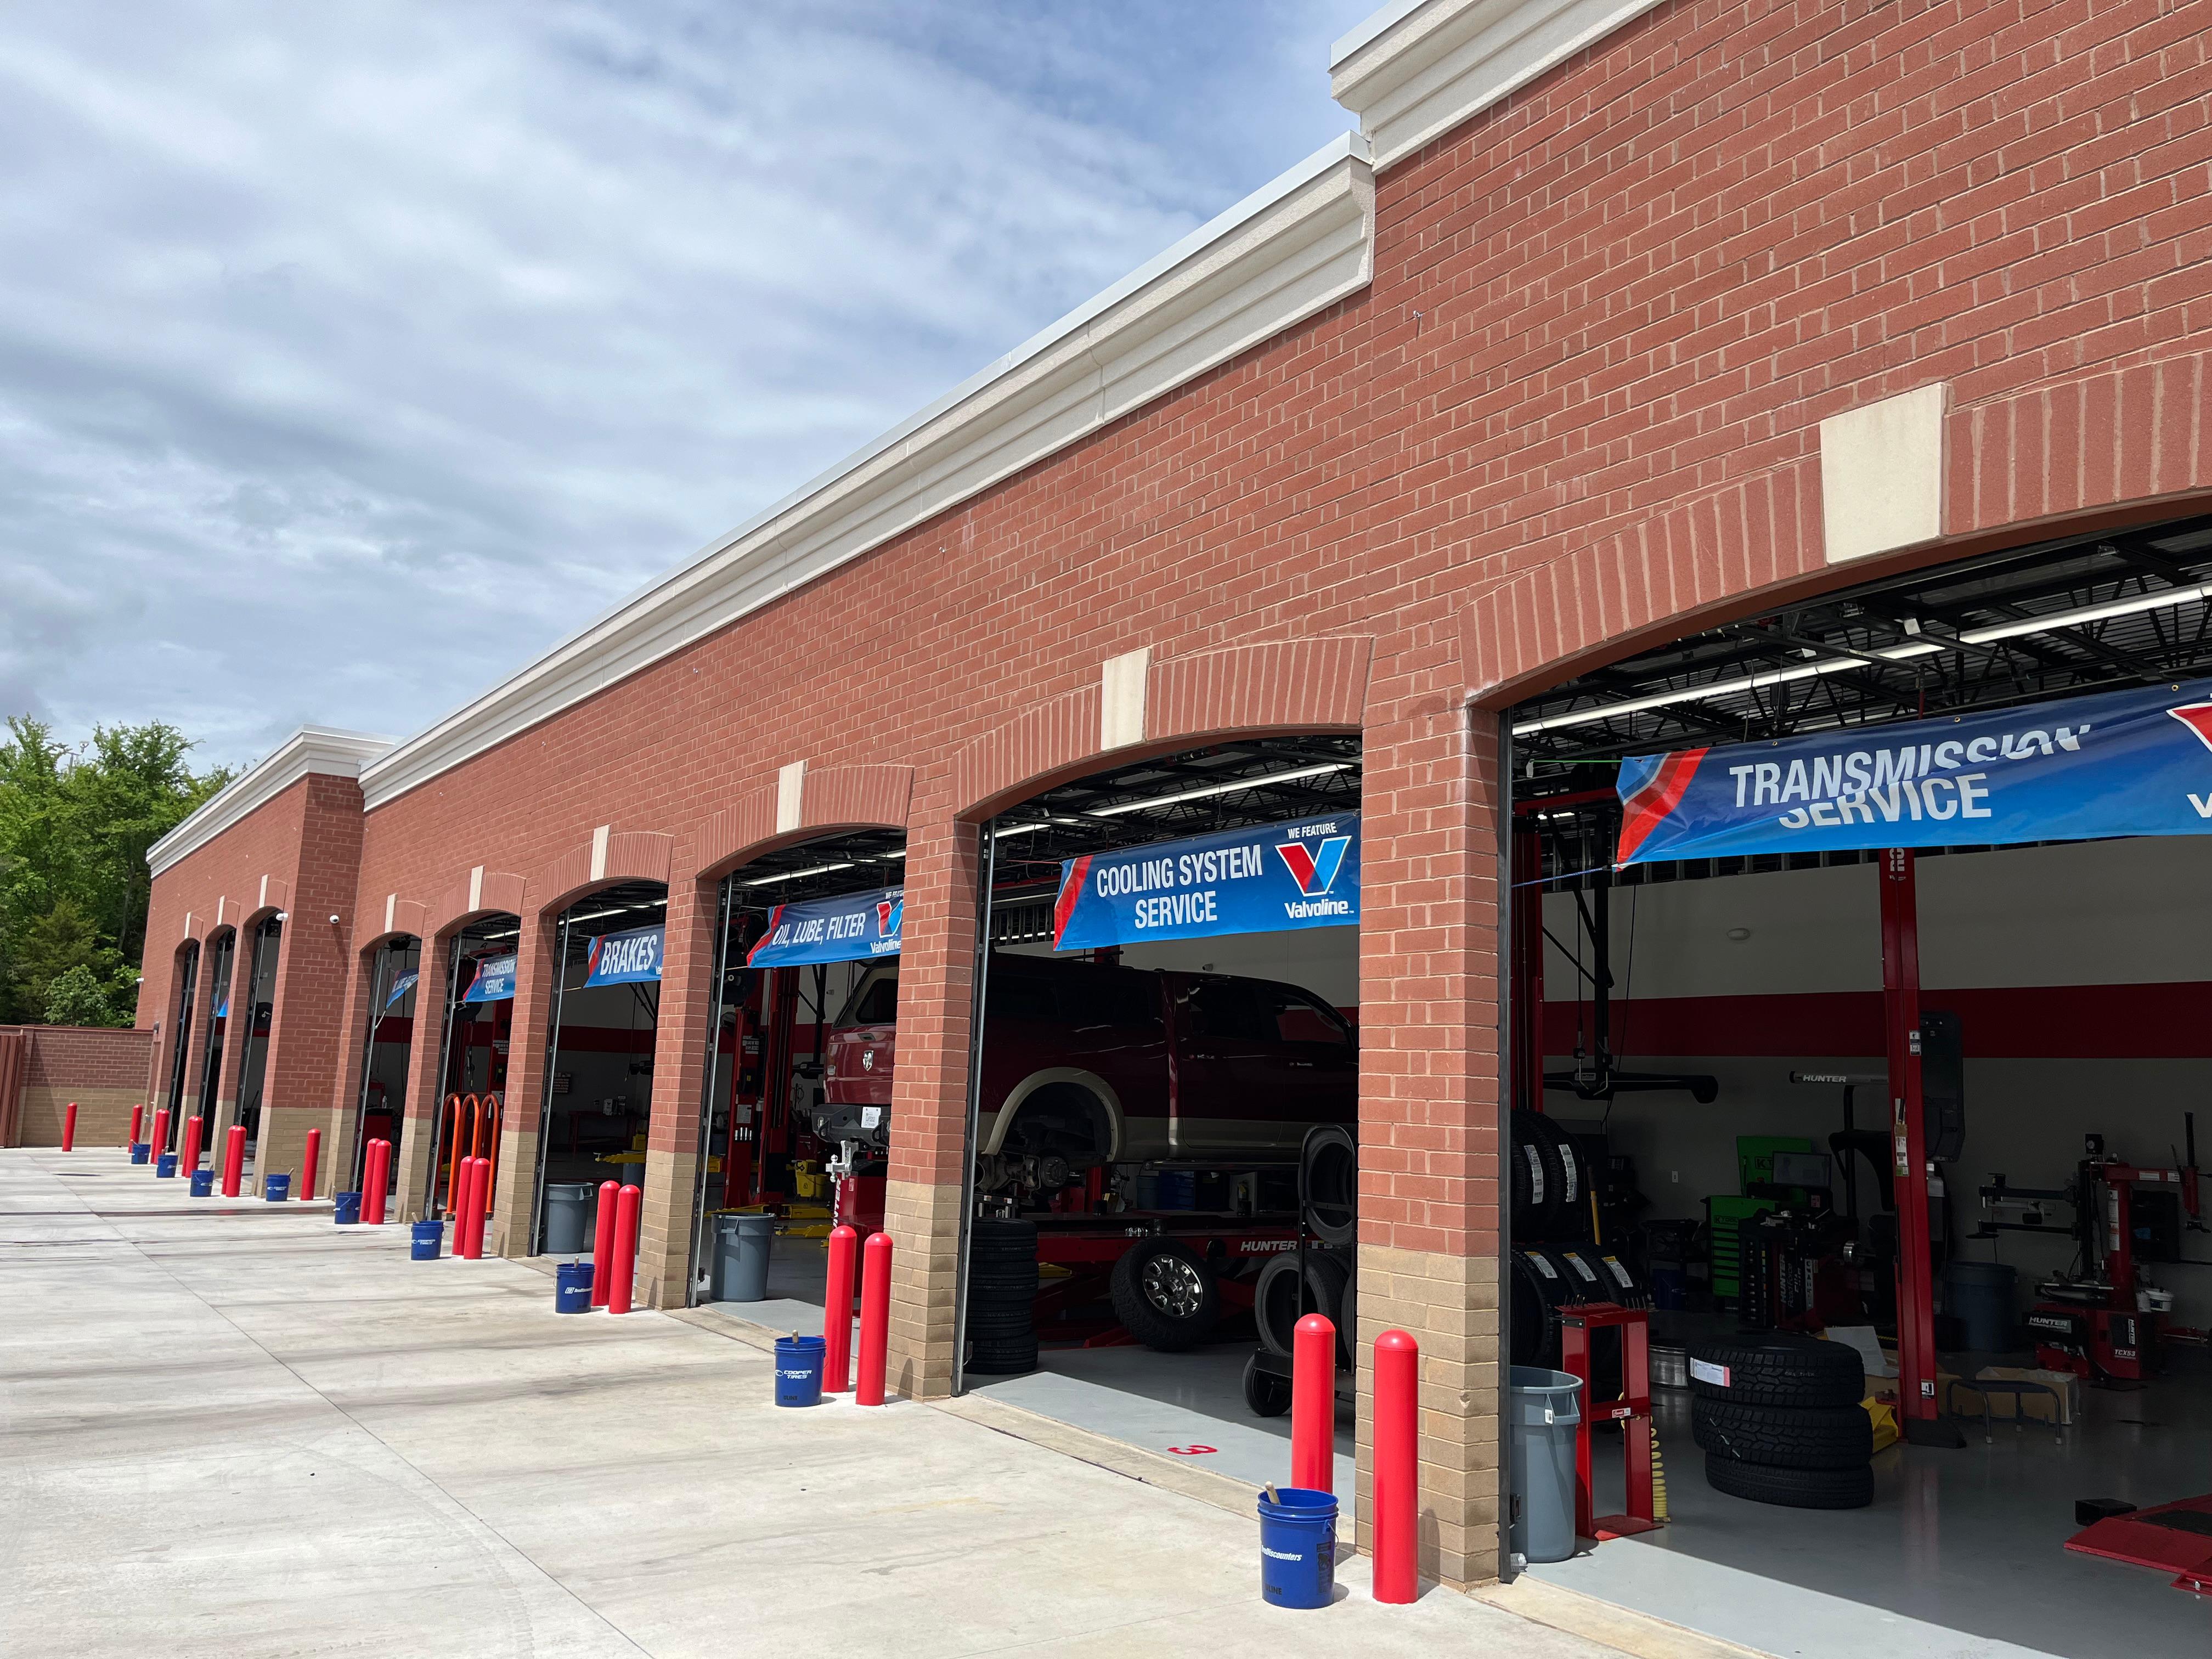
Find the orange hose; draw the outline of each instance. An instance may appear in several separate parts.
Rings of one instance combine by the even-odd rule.
[[[448,1095],[441,1117],[444,1127],[440,1138],[447,1146],[447,1158],[446,1194],[441,1213],[449,1218],[453,1214],[453,1190],[459,1166],[458,1129],[460,1097],[457,1092]],[[433,1183],[436,1176],[434,1149]]]
[[[498,1094],[486,1094],[483,1099],[483,1108],[488,1125],[485,1155],[489,1162],[485,1189],[485,1201],[488,1212],[496,1176],[496,1152],[500,1133],[503,1102]]]

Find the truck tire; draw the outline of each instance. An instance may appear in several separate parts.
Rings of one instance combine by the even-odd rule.
[[[1294,1325],[1301,1316],[1297,1255],[1293,1252],[1274,1256],[1263,1267],[1255,1286],[1254,1316],[1261,1346],[1285,1358],[1292,1355]],[[1343,1268],[1328,1255],[1309,1251],[1304,1300],[1305,1311],[1319,1311],[1337,1323],[1344,1279]]]
[[[1035,1336],[1022,1338],[975,1341],[964,1370],[968,1374],[1006,1376],[1024,1374],[1037,1368],[1038,1349]]]
[[[1516,1109],[1510,1115],[1512,1176],[1517,1200],[1512,1230],[1516,1240],[1523,1243],[1549,1240],[1559,1226],[1562,1210],[1561,1194],[1565,1177],[1556,1146],[1541,1132],[1540,1114]]]
[[[1797,1469],[1743,1462],[1708,1453],[1705,1467],[1709,1486],[1723,1494],[1773,1505],[1812,1510],[1845,1510],[1871,1506],[1874,1494],[1873,1472],[1869,1465],[1846,1469]]]
[[[1557,1370],[1560,1354],[1560,1322],[1557,1310],[1565,1300],[1558,1269],[1542,1252],[1528,1249],[1515,1249],[1508,1254],[1510,1273],[1510,1364]]]
[[[1248,1407],[1257,1416],[1263,1418],[1280,1417],[1288,1410],[1291,1402],[1291,1386],[1274,1373],[1261,1370],[1256,1354],[1248,1359],[1243,1376],[1243,1395]]]
[[[1358,1158],[1356,1143],[1348,1130],[1331,1124],[1310,1132],[1302,1146],[1299,1179],[1300,1200],[1313,1236],[1325,1244],[1340,1248],[1352,1243],[1356,1235]]]
[[[1220,1299],[1216,1274],[1200,1257],[1172,1239],[1152,1238],[1139,1241],[1117,1261],[1109,1279],[1111,1298],[1117,1318],[1131,1335],[1145,1345],[1163,1352],[1182,1352],[1206,1340],[1218,1321]]]
[[[1589,1181],[1579,1151],[1571,1136],[1545,1113],[1528,1113],[1530,1134],[1547,1162],[1547,1180],[1553,1186],[1547,1236],[1571,1241],[1589,1236]]]
[[[1860,1406],[1826,1407],[1775,1407],[1747,1406],[1724,1400],[1699,1397],[1693,1401],[1692,1431],[1695,1444],[1713,1457],[1778,1468],[1808,1470],[1845,1469],[1866,1466],[1873,1454],[1872,1417]]]
[[[1832,1407],[1857,1405],[1866,1395],[1863,1364],[1857,1352],[1847,1345],[1802,1335],[1779,1333],[1696,1341],[1688,1347],[1692,1385],[1697,1396],[1759,1407]]]

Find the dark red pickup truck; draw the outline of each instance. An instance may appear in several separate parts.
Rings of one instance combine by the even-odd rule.
[[[1337,1009],[1304,989],[1269,981],[1213,975],[1146,970],[1067,959],[1000,953],[989,964],[978,1144],[980,1188],[986,1192],[1055,1188],[1092,1166],[1157,1162],[1228,1165],[1291,1162],[1311,1125],[1355,1121],[1358,1062],[1355,1031]],[[868,969],[831,1029],[823,1105],[815,1111],[817,1135],[881,1152],[888,1144],[895,1055],[898,963],[889,960]]]

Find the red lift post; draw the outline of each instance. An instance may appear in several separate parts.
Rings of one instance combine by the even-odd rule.
[[[1898,1280],[1899,1412],[1905,1437],[1914,1443],[1955,1447],[1964,1444],[1957,1431],[1939,1426],[1938,1369],[1933,1322],[1933,1276],[1922,1079],[1915,854],[1911,849],[1891,848],[1882,854],[1880,877],[1885,1030],[1891,1103],[1891,1138],[1899,1240]]]

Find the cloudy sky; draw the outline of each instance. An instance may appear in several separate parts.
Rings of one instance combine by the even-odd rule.
[[[401,735],[416,730],[896,422],[1352,124],[1327,94],[1327,46],[1376,0],[945,0],[324,5],[15,0],[0,54],[0,713],[33,713],[75,739],[95,723],[166,718],[199,739],[202,762],[250,760],[304,721]]]

